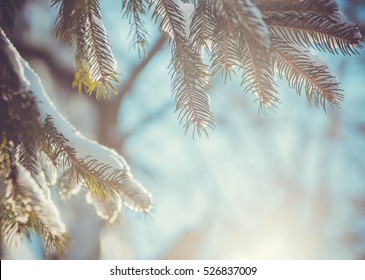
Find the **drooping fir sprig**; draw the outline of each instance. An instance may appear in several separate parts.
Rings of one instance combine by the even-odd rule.
[[[277,38],[274,41],[272,48],[273,52],[272,52],[274,64],[279,71],[279,75],[286,78],[290,87],[294,88],[300,96],[304,90],[309,104],[313,103],[316,107],[321,106],[326,110],[326,105],[334,106],[338,107],[343,97],[337,79],[331,75],[328,66],[318,57],[316,57],[303,47],[289,44]]]
[[[86,186],[92,197],[99,200],[106,200],[111,199],[118,203],[122,203],[127,207],[138,212],[149,212],[152,206],[152,200],[151,196],[138,182],[133,179],[128,167],[125,162],[122,169],[113,169],[109,164],[103,163],[91,156],[81,158],[77,155],[77,151],[69,145],[69,141],[57,130],[50,116],[46,116],[42,122],[41,133],[45,152],[56,165],[60,165],[65,171],[56,185],[63,190],[68,189],[72,194],[74,186],[76,188],[75,184]]]
[[[321,15],[320,11],[318,12],[304,12],[294,12],[288,13],[284,12],[273,15],[264,15],[272,36],[278,37],[285,40],[286,42],[301,45],[305,47],[311,47],[321,51],[324,51],[336,54],[340,52],[345,55],[351,55],[358,54],[358,48],[360,48],[361,36],[358,27],[355,25],[344,22],[339,18],[336,20],[332,18]]]
[[[30,90],[26,89],[27,82],[24,78],[22,69],[19,68],[19,60],[14,56],[13,47],[8,44],[4,33],[0,28],[0,56],[2,62],[0,66],[0,111],[1,116],[0,129],[1,133],[0,156],[0,176],[6,186],[4,197],[1,198],[1,236],[8,242],[24,236],[30,238],[32,230],[37,232],[44,241],[46,252],[54,250],[61,256],[68,243],[68,237],[63,224],[59,217],[58,211],[42,187],[37,181],[39,173],[39,162],[38,151],[42,144],[40,134],[41,128],[39,119],[40,115],[35,97]]]
[[[53,0],[51,5],[59,7],[59,12],[57,16],[55,28],[57,37],[63,42],[76,47],[75,66],[77,68],[73,85],[80,93],[86,91],[90,95],[94,93],[98,100],[101,96],[110,98],[111,93],[117,94],[117,90],[114,87],[113,82],[118,83],[116,68],[116,62],[112,53],[100,11],[99,0]]]
[[[36,180],[39,174],[39,158],[38,153],[42,140],[40,136],[39,110],[32,92],[23,89],[20,81],[21,77],[17,76],[13,68],[13,63],[4,63],[0,67],[6,69],[6,76],[1,75],[0,80],[3,82],[0,87],[0,111],[1,116],[0,129],[1,133],[0,156],[0,177],[4,182],[6,187],[4,195],[1,199],[1,236],[9,243],[25,236],[30,239],[32,230],[38,233],[44,241],[46,252],[56,251],[58,255],[62,255],[68,244],[68,237],[58,212],[53,203]],[[1,36],[0,55],[4,53],[4,41]],[[19,83],[9,83],[12,79]]]
[[[193,125],[193,135],[198,134],[199,136],[203,133],[207,134],[207,128],[214,127],[213,117],[211,111],[210,102],[210,98],[208,94],[209,84],[209,76],[207,66],[203,63],[202,58],[199,53],[195,51],[193,45],[188,39],[185,29],[186,24],[183,13],[178,3],[173,0],[158,0],[151,3],[155,5],[153,16],[156,22],[160,20],[159,28],[161,32],[168,34],[172,52],[172,56],[170,64],[171,74],[171,84],[177,105],[176,110],[179,114],[180,124],[182,121],[186,132]]]
[[[2,201],[3,205],[3,213],[1,213],[1,236],[9,243],[24,236],[30,239],[33,230],[43,239],[46,253],[55,251],[61,258],[69,244],[69,238],[64,224],[60,218],[59,212],[50,198],[39,186],[35,180],[27,170],[21,164],[16,164],[5,181],[6,185],[5,196]]]
[[[25,0],[0,0],[0,28],[1,28],[6,31],[9,31],[14,27],[15,17],[16,10],[20,8],[25,2]]]
[[[132,38],[130,42],[130,48],[138,48],[138,53],[140,57],[143,55],[147,55],[148,42],[147,40],[148,34],[144,20],[142,19],[146,14],[148,9],[148,5],[147,1],[141,0],[122,0],[122,11],[124,17],[128,17],[131,27],[129,35]]]
[[[216,0],[215,3],[215,10],[214,8],[216,18],[223,18],[225,31],[233,35],[234,32],[239,34],[243,37],[248,37],[252,38],[255,42],[264,48],[268,47],[270,43],[270,40],[268,28],[262,17],[260,10],[255,6],[251,0]]]
[[[210,0],[194,0],[194,11],[191,17],[191,22],[189,28],[190,29],[189,40],[192,44],[195,52],[209,51],[209,45],[212,40],[214,28],[214,17],[213,19],[215,13],[213,9],[214,9],[214,2]]]
[[[250,43],[245,37],[245,42],[241,45],[242,51],[242,58],[240,66],[242,70],[242,80],[241,85],[245,85],[245,90],[255,94],[259,103],[259,111],[264,112],[268,109],[267,108],[271,109],[275,108],[279,100],[276,88],[274,66],[270,60],[271,57],[269,53],[264,52],[260,52],[259,48],[257,45]]]
[[[52,161],[59,164],[66,169],[71,168],[71,174],[75,175],[78,182],[87,186],[92,195],[104,199],[110,195],[115,197],[116,190],[114,186],[118,181],[122,181],[125,175],[123,170],[118,170],[112,171],[110,166],[106,164],[98,163],[98,161],[94,159],[81,159],[77,158],[77,153],[75,149],[69,146],[68,141],[61,133],[59,133],[50,116],[46,116],[42,124],[42,138],[44,142],[45,151],[50,150],[49,156]]]

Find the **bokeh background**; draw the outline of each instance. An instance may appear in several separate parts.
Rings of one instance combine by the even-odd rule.
[[[59,109],[74,126],[87,136],[115,149],[127,159],[134,175],[153,195],[155,204],[153,212],[147,216],[124,210],[117,224],[109,225],[98,218],[92,206],[86,203],[84,192],[64,202],[55,197],[73,242],[66,259],[365,259],[365,50],[361,50],[358,56],[346,57],[320,53],[340,82],[345,97],[340,109],[328,110],[326,114],[319,108],[308,106],[305,96],[298,96],[284,81],[278,80],[281,103],[274,113],[258,114],[258,105],[250,93],[244,93],[238,76],[226,83],[218,76],[214,78],[211,92],[211,103],[216,122],[216,129],[209,132],[209,138],[192,138],[191,132],[185,135],[176,115],[174,99],[171,94],[168,67],[171,53],[166,41],[159,34],[149,15],[145,20],[150,32],[148,56],[140,58],[136,50],[130,49],[128,36],[129,28],[128,20],[122,17],[120,1],[100,1],[104,21],[118,66],[121,83],[118,96],[108,100],[98,101],[86,95],[79,95],[71,87],[73,76],[73,51],[57,41],[54,32],[54,23],[57,12],[47,0],[32,0],[17,14],[15,30],[9,35],[15,46],[42,79],[45,87]],[[2,244],[1,250],[3,259],[41,259],[54,257],[45,255],[41,241],[34,235],[31,242],[26,240],[10,247]],[[365,2],[352,0],[338,2],[348,18],[360,25],[365,35]]]

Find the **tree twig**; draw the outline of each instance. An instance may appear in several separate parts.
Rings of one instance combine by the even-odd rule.
[[[149,63],[152,59],[163,47],[166,41],[165,37],[161,36],[156,42],[150,50],[147,55],[133,70],[127,79],[122,85],[120,89],[118,90],[119,94],[111,100],[103,100],[100,102],[98,102],[99,115],[98,134],[98,139],[101,143],[117,150],[118,151],[120,150],[124,137],[121,135],[115,135],[117,131],[118,115],[119,108],[121,103],[127,94],[132,88],[141,73]],[[115,132],[114,133],[113,137],[110,137],[111,132]]]

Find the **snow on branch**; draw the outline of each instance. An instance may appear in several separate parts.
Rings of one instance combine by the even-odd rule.
[[[69,123],[59,112],[46,93],[39,78],[13,46],[4,33],[0,29],[0,57],[4,57],[7,63],[1,65],[0,74],[6,78],[9,72],[13,75],[8,79],[2,79],[0,95],[0,101],[1,113],[5,121],[1,123],[2,142],[0,144],[0,174],[8,184],[8,190],[5,200],[6,216],[2,215],[2,235],[8,235],[12,232],[21,232],[30,238],[30,232],[34,230],[43,237],[47,248],[54,248],[60,253],[65,245],[68,238],[65,232],[65,227],[60,220],[59,213],[50,198],[50,187],[57,185],[62,196],[67,197],[77,193],[81,185],[86,187],[94,201],[113,201],[116,211],[112,217],[119,215],[123,204],[128,208],[134,211],[148,213],[152,207],[152,196],[141,184],[134,179],[124,158],[115,151],[86,138]],[[57,170],[66,170],[57,182]],[[30,225],[25,217],[29,217],[33,220]]]
[[[111,193],[124,195],[119,186],[124,186],[124,179],[128,178],[132,178],[129,167],[123,157],[118,154],[115,150],[106,147],[92,140],[86,138],[69,123],[57,110],[55,106],[44,90],[40,80],[30,67],[26,61],[22,60],[22,65],[25,70],[25,75],[30,79],[31,83],[30,88],[39,102],[39,109],[42,116],[50,116],[57,131],[59,136],[63,136],[64,141],[67,146],[63,147],[66,153],[67,148],[70,148],[68,165],[80,165],[74,167],[82,172],[85,171],[85,175],[82,179],[84,184],[87,184],[87,170],[91,170],[90,174],[97,174],[104,178],[97,183],[105,183],[103,187]],[[149,205],[143,205],[144,212],[149,212],[152,203],[152,200],[149,193],[145,191]],[[126,185],[127,190],[129,185]]]
[[[66,233],[66,228],[60,217],[59,211],[55,206],[53,202],[42,190],[28,171],[21,164],[16,164],[11,173],[9,178],[5,182],[7,186],[5,196],[3,202],[5,210],[2,216],[2,226],[1,231],[7,240],[12,239],[24,233],[29,237],[30,230],[34,230],[43,237],[46,245],[47,252],[56,249],[57,253],[61,254],[68,241],[68,237]]]

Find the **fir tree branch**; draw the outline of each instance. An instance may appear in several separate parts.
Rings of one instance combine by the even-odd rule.
[[[320,61],[319,57],[315,57],[308,51],[301,47],[287,44],[284,40],[276,39],[273,42],[274,63],[280,74],[286,78],[290,86],[300,95],[304,88],[309,104],[314,103],[317,108],[320,104],[326,111],[326,101],[332,106],[339,106],[339,102],[343,99],[337,80],[330,73],[327,65]]]
[[[95,92],[96,98],[99,100],[101,96],[110,96],[110,93],[118,94],[111,82],[119,82],[116,76],[116,62],[113,56],[101,15],[99,5],[99,0],[83,0],[79,1],[73,0],[53,0],[53,6],[59,6],[59,13],[56,19],[56,35],[62,41],[71,45],[75,44],[77,49],[76,53],[75,62],[77,69],[73,86],[78,88],[78,92],[86,91],[90,95]]]
[[[186,133],[192,125],[193,127],[193,136],[195,135],[195,131],[200,137],[203,131],[208,137],[207,128],[214,128],[214,120],[211,112],[210,103],[210,98],[207,92],[209,88],[209,76],[207,66],[201,62],[201,57],[192,50],[191,46],[184,46],[184,48],[176,48],[175,52],[172,57],[171,66],[174,69],[172,75],[172,87],[175,97],[177,103],[176,108],[176,112],[179,112],[180,123],[185,122],[184,126]]]
[[[26,132],[31,132],[33,135],[33,131],[27,129],[24,132],[19,135],[17,144],[17,154],[19,162],[24,168],[30,172],[32,176],[36,176],[38,172],[38,167],[37,148],[38,150],[37,144],[39,144],[39,139],[36,141],[28,136]]]
[[[19,163],[13,169],[9,177],[6,182],[7,186],[4,202],[3,201],[5,210],[2,217],[2,222],[1,233],[5,236],[7,241],[11,242],[14,237],[25,235],[30,239],[30,231],[35,230],[44,240],[47,252],[54,250],[61,256],[68,244],[69,238],[66,233],[64,224],[60,219],[59,211],[54,205],[52,201],[46,197],[28,171],[23,168]]]
[[[42,124],[41,132],[45,147],[49,147],[51,151],[51,159],[55,162],[57,162],[65,168],[72,168],[76,173],[77,181],[86,185],[93,196],[105,199],[109,196],[116,197],[118,192],[115,186],[117,182],[125,179],[127,175],[124,170],[112,170],[110,165],[98,163],[95,159],[89,158],[85,158],[79,159],[75,150],[68,145],[68,140],[60,133],[59,133],[50,116],[46,116]]]
[[[52,152],[51,157],[53,161],[58,162],[65,168],[71,168],[75,175],[70,175],[76,177],[78,183],[86,186],[91,194],[95,199],[107,201],[108,199],[121,200],[126,206],[132,210],[145,213],[149,212],[152,206],[152,197],[140,184],[133,180],[128,168],[120,170],[116,169],[113,170],[111,166],[107,164],[101,163],[91,157],[79,159],[74,149],[69,146],[66,138],[61,134],[57,130],[49,116],[47,116],[44,121],[42,127],[42,138],[45,142],[45,146],[50,148]],[[136,183],[130,185],[131,180]]]
[[[104,85],[107,85],[108,81],[115,76],[115,72],[116,62],[111,52],[111,48],[109,44],[104,26],[102,22],[101,15],[99,9],[98,1],[87,1],[87,15],[86,20],[88,24],[87,25],[86,33],[84,34],[85,38],[85,44],[87,45],[87,49],[88,55],[86,56],[90,63],[90,77],[93,82],[97,81],[98,82]]]
[[[200,53],[204,49],[209,49],[208,42],[212,40],[213,36],[214,26],[214,4],[213,0],[194,0],[195,10],[192,16],[190,27],[189,41],[192,42],[193,47],[195,52]]]
[[[237,1],[239,0],[216,0],[216,16],[224,18],[226,29],[233,36],[233,31],[239,33],[242,37],[246,34],[252,38],[260,45],[265,48],[268,48],[270,44],[270,40],[268,28],[262,17],[260,10],[249,0]]]
[[[0,67],[0,100],[1,122],[0,126],[2,134],[8,145],[12,145],[19,161],[24,167],[34,175],[37,171],[37,150],[40,141],[39,137],[40,127],[39,118],[40,114],[37,107],[36,100],[32,92],[25,89],[27,82],[24,77],[20,67],[20,63],[12,53],[11,48],[6,41],[5,35],[0,28],[0,57],[2,60]],[[9,166],[5,169],[9,170]]]
[[[271,14],[276,15],[281,12],[288,13],[295,13],[293,14],[302,13],[316,13],[323,16],[330,18],[338,14],[339,10],[338,6],[335,0],[314,0],[316,1],[311,0],[297,1],[277,0],[273,1],[261,0],[252,0],[262,12],[264,16]]]
[[[171,80],[172,89],[177,103],[176,110],[179,114],[180,122],[185,122],[184,127],[186,132],[193,124],[193,136],[196,132],[200,136],[203,132],[207,135],[207,127],[214,127],[213,118],[210,106],[210,100],[207,93],[209,86],[208,71],[199,54],[194,51],[192,45],[188,42],[185,32],[185,21],[182,13],[178,5],[172,0],[158,0],[153,15],[156,21],[161,16],[160,31],[165,32],[170,35],[170,42],[172,46],[172,57],[170,65],[172,73]]]
[[[245,90],[253,93],[257,96],[257,100],[260,102],[259,111],[264,112],[267,107],[274,108],[279,100],[277,96],[278,94],[275,88],[276,86],[274,69],[272,61],[269,55],[259,51],[260,49],[249,43],[245,39],[245,44],[241,45],[241,68],[243,69],[242,78],[242,85],[246,84]]]
[[[224,23],[220,24],[218,23],[214,32],[211,50],[211,63],[212,75],[215,75],[218,71],[222,71],[222,78],[223,76],[226,82],[228,76],[231,78],[231,72],[235,73],[233,69],[236,66],[240,66],[239,59],[240,52],[238,48],[239,42],[235,41],[234,37],[229,35],[225,28]]]
[[[77,31],[80,27],[78,26],[79,22],[78,18],[82,7],[80,4],[77,4],[78,0],[52,0],[52,6],[59,7],[59,12],[56,18],[55,26],[56,36],[60,41],[71,46],[77,44]]]
[[[137,47],[140,58],[143,52],[145,56],[147,51],[148,45],[147,39],[148,33],[145,24],[141,17],[145,15],[147,11],[147,3],[143,0],[122,0],[122,11],[124,11],[123,17],[124,16],[128,17],[131,27],[129,35],[133,37],[132,41],[129,43],[131,48]]]
[[[12,169],[14,168],[16,162],[15,153],[16,155],[14,144],[13,142],[8,140],[6,133],[2,130],[1,136],[0,151],[0,178],[8,178]]]
[[[298,44],[307,47],[312,47],[320,50],[338,54],[340,49],[343,55],[359,54],[357,49],[361,47],[361,35],[357,26],[347,22],[340,22],[332,20],[315,13],[307,13],[303,14],[299,13],[295,14],[291,13],[282,13],[275,15],[269,15],[264,18],[269,26],[271,34],[282,38],[291,43]]]
[[[0,28],[5,29],[3,30],[9,31],[14,27],[14,23],[15,13],[17,9],[21,9],[19,8],[24,4],[25,0],[0,0]]]

